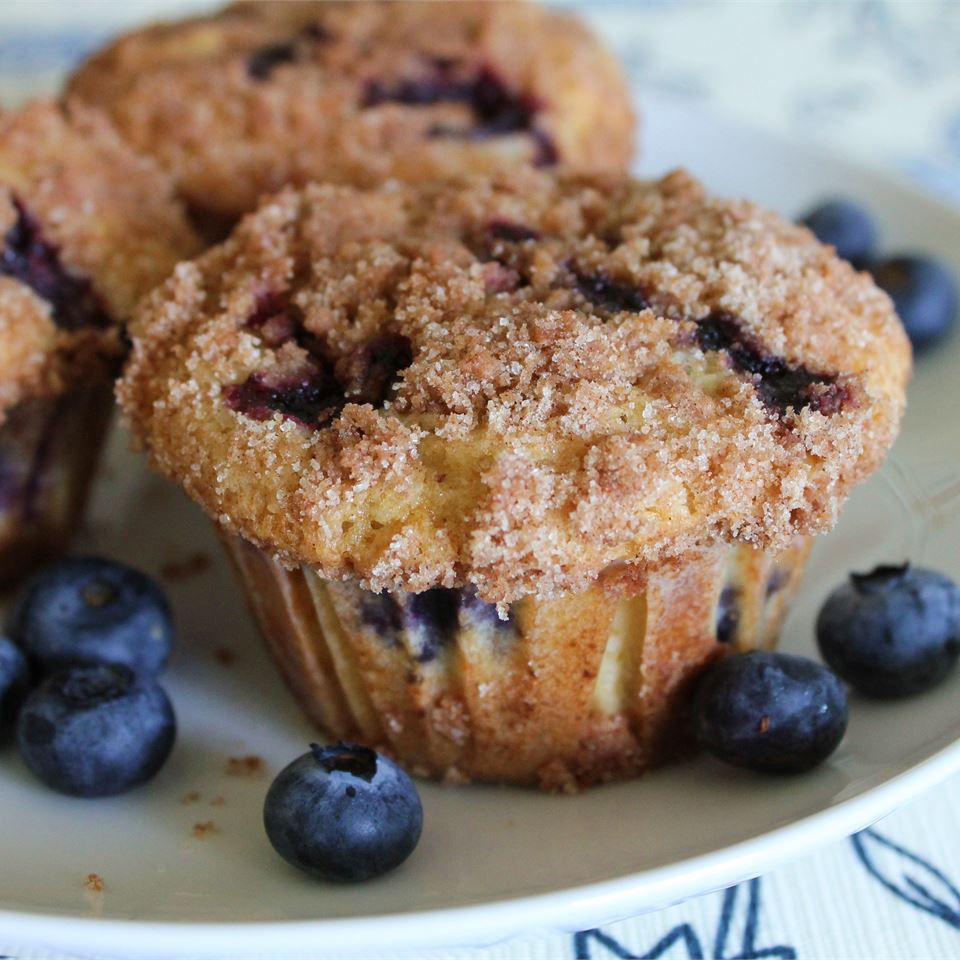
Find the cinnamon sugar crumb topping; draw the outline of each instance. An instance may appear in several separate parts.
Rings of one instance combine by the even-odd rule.
[[[160,468],[178,480],[221,524],[293,564],[308,563],[326,578],[356,578],[372,590],[473,586],[484,600],[497,603],[582,589],[612,563],[652,564],[715,540],[781,547],[796,535],[830,528],[849,489],[876,468],[896,434],[910,365],[909,347],[886,295],[806,232],[747,202],[715,200],[683,171],[652,182],[519,171],[488,179],[367,191],[317,185],[280,194],[243,222],[227,243],[179,271],[144,304],[134,326],[134,354],[118,393],[129,419]],[[303,403],[287,386],[320,381],[326,399]],[[264,384],[275,393],[269,401],[239,402],[245,384]],[[376,358],[383,343],[405,345],[381,366]]]

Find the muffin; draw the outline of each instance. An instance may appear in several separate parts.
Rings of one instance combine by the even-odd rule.
[[[600,171],[624,171],[631,157],[634,123],[625,82],[613,58],[575,17],[521,2],[270,2],[234,4],[216,14],[154,26],[125,35],[85,63],[69,83],[70,92],[107,110],[125,137],[172,172],[198,220],[211,234],[253,209],[261,194],[313,180],[371,187],[388,178],[423,182],[455,174],[492,171],[516,165],[552,166],[558,164]]]
[[[167,276],[179,258],[196,254],[199,247],[168,177],[152,161],[133,154],[98,111],[78,105],[64,107],[39,100],[13,112],[0,113],[0,433],[0,581],[9,580],[64,548],[79,520],[112,407],[112,383],[124,350],[121,322],[129,316],[138,297]]]
[[[849,490],[876,469],[897,432],[910,365],[910,349],[887,296],[807,232],[750,203],[715,200],[683,171],[652,181],[519,170],[443,184],[391,185],[368,191],[330,185],[285,190],[242,221],[227,243],[184,265],[142,304],[132,325],[132,357],[118,388],[122,407],[155,464],[203,506],[221,531],[279,667],[312,718],[332,736],[359,740],[393,754],[415,772],[446,778],[502,781],[565,789],[637,773],[681,751],[689,688],[704,666],[727,649],[770,645],[799,579],[811,535],[830,529]]]

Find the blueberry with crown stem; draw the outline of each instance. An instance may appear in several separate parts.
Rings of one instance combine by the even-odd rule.
[[[176,726],[172,707],[163,689],[150,677],[138,677],[122,664],[71,668],[47,677],[25,702],[18,717],[16,731],[18,748],[28,768],[46,785],[59,792],[78,797],[99,797],[120,794],[151,779],[165,763],[174,743]]]
[[[46,568],[27,583],[10,617],[9,633],[40,672],[47,673],[69,666],[105,663],[123,664],[140,673],[157,674],[165,667],[172,647],[173,627],[169,605],[160,587],[144,573],[112,560],[88,556],[66,558]]]
[[[880,698],[904,697],[920,693],[938,684],[951,672],[960,654],[960,588],[946,576],[931,570],[903,565],[899,566],[879,566],[869,573],[851,575],[850,580],[832,592],[821,609],[816,626],[818,646],[825,661],[845,680],[863,694]]]
[[[405,772],[389,759],[366,747],[341,742],[327,748],[311,744],[311,749],[280,772],[267,793],[264,808],[264,823],[268,838],[277,852],[289,863],[322,880],[353,882],[374,878],[398,866],[413,852],[422,830],[422,807],[416,788]]]
[[[725,657],[709,668],[698,685],[693,702],[694,733],[699,744],[719,759],[734,765],[765,772],[791,772],[808,770],[822,762],[836,749],[846,730],[848,715],[846,691],[838,678],[827,668],[807,658],[766,651],[752,651]]]

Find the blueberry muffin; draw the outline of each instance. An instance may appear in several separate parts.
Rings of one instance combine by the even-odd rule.
[[[64,107],[40,100],[13,112],[0,113],[0,484],[0,581],[9,579],[64,548],[79,519],[112,405],[112,385],[124,348],[121,326],[139,296],[165,278],[179,258],[193,255],[200,249],[167,176],[150,160],[134,155],[99,112],[79,105]]]
[[[253,208],[260,194],[313,180],[371,187],[388,178],[423,182],[459,173],[488,172],[518,164],[548,167],[560,164],[591,170],[625,170],[631,155],[634,123],[624,79],[612,57],[574,17],[522,2],[270,2],[236,4],[212,15],[153,26],[122,37],[83,65],[70,84],[71,92],[106,109],[126,138],[172,172],[199,221],[213,231]]]
[[[133,355],[119,388],[122,406],[157,467],[178,482],[217,522],[281,669],[309,713],[327,732],[389,750],[416,772],[456,779],[497,780],[563,789],[636,773],[678,751],[690,684],[704,665],[727,649],[772,644],[813,534],[830,529],[849,490],[876,469],[897,432],[910,365],[909,347],[887,296],[808,233],[749,203],[716,200],[682,171],[654,181],[518,170],[451,183],[361,190],[324,184],[285,190],[242,221],[228,242],[187,265],[144,301],[133,323]]]

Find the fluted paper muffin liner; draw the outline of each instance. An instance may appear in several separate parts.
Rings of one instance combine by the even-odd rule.
[[[437,588],[418,594],[373,594],[350,582],[327,582],[306,566],[291,570],[240,538],[223,537],[257,621],[284,678],[310,718],[331,737],[359,741],[390,753],[415,773],[444,779],[507,782],[564,790],[636,774],[685,751],[687,706],[691,687],[703,667],[726,650],[772,646],[800,578],[811,540],[799,537],[785,550],[775,554],[744,546],[703,548],[650,573],[640,585],[611,589],[616,570],[586,591],[548,600],[527,598],[510,605],[506,621],[470,590]]]
[[[23,401],[10,411],[0,431],[0,582],[9,583],[27,574],[39,564],[54,557],[66,549],[82,518],[92,480],[110,421],[113,404],[111,385],[105,385],[75,390],[54,398],[36,398]]]

